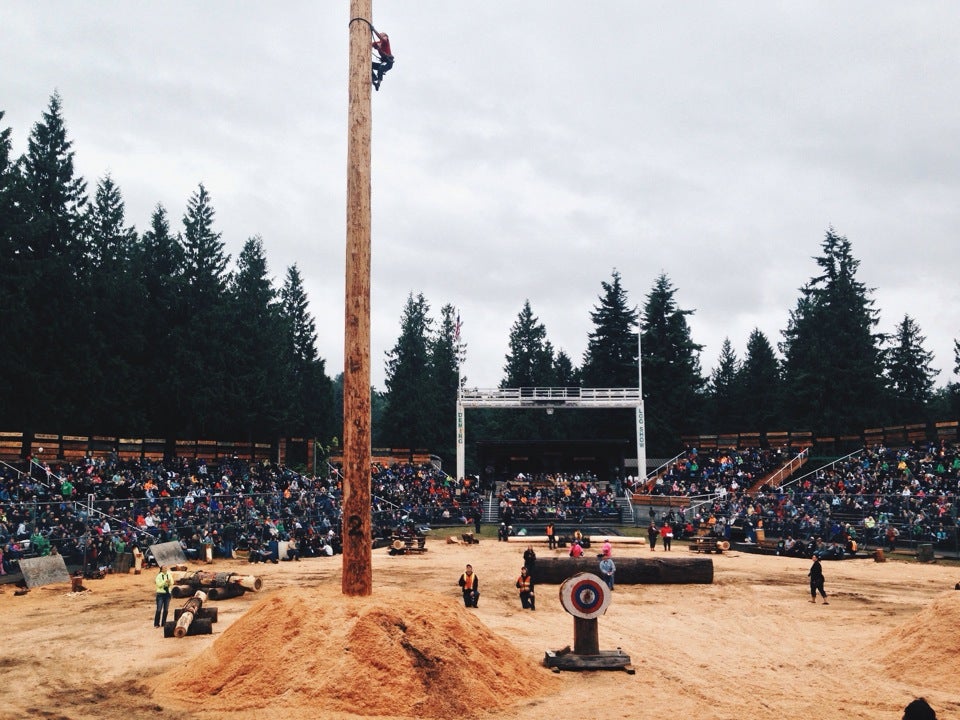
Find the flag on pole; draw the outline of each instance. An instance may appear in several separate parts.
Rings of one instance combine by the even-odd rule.
[[[456,318],[455,327],[454,338],[456,342],[460,342],[461,333],[461,329],[462,325],[459,310]]]

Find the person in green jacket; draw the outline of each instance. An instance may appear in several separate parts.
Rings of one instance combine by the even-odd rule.
[[[160,627],[166,623],[171,596],[170,589],[173,583],[168,566],[162,565],[155,579],[156,591],[156,609],[154,621],[154,627]]]

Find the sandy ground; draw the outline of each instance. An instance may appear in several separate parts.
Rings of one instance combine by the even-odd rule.
[[[85,581],[88,592],[73,594],[68,586],[44,586],[17,598],[8,584],[0,595],[0,718],[193,718],[211,720],[246,718],[474,717],[487,719],[622,718],[750,718],[758,720],[901,717],[903,707],[916,696],[925,696],[941,718],[960,718],[960,591],[960,566],[860,559],[824,563],[830,605],[810,604],[806,575],[809,561],[734,552],[712,556],[716,575],[711,585],[617,585],[608,612],[598,620],[601,650],[624,649],[637,671],[554,672],[543,666],[544,652],[573,644],[573,619],[560,605],[557,585],[539,586],[537,612],[522,611],[514,585],[525,545],[485,539],[478,545],[450,545],[438,530],[422,555],[390,557],[385,549],[374,551],[374,593],[368,598],[345,598],[340,591],[341,557],[266,565],[221,561],[199,568],[261,575],[264,591],[214,603],[220,615],[212,635],[165,639],[152,625],[154,571]],[[463,609],[456,581],[465,563],[473,563],[482,584],[479,609]],[[614,557],[650,556],[648,547],[615,546]],[[539,557],[564,553],[537,546]],[[685,546],[675,544],[673,555],[690,555]]]

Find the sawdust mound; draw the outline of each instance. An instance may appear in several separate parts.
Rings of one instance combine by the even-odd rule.
[[[449,597],[420,593],[412,599],[398,592],[383,591],[370,598],[351,598],[325,591],[296,589],[261,600],[224,632],[210,647],[187,664],[160,676],[154,684],[154,698],[215,714],[220,711],[255,710],[268,707],[305,717],[324,711],[366,715],[395,715],[434,718],[472,716],[480,710],[505,708],[519,700],[544,693],[553,681],[548,672],[506,640],[493,634],[485,625]]]
[[[943,688],[953,685],[960,674],[960,593],[952,591],[938,596],[932,603],[903,624],[881,637],[876,646],[881,663],[893,675],[910,683],[940,684]]]

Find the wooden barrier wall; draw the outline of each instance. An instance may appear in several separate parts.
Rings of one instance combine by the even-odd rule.
[[[285,464],[298,464],[312,467],[315,443],[313,439],[298,438],[286,439],[273,443],[185,439],[141,438],[99,436],[61,435],[44,433],[0,432],[0,461],[19,462],[32,455],[49,462],[62,461],[79,462],[87,457],[104,458],[114,453],[122,460],[146,459],[158,461],[169,455],[215,461],[234,456],[256,462],[279,460]]]

